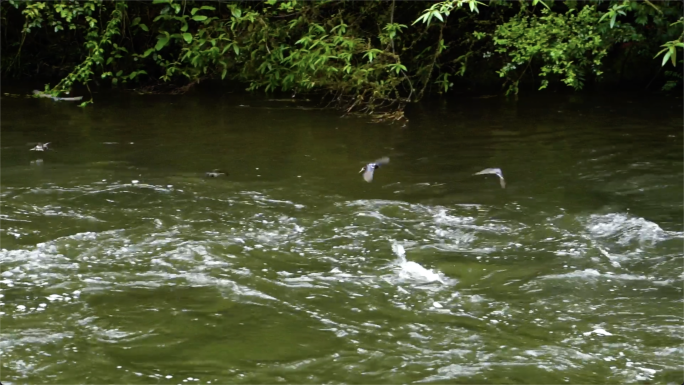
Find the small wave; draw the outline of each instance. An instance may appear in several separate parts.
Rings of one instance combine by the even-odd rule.
[[[436,272],[431,269],[427,269],[418,263],[406,260],[406,253],[404,247],[400,244],[393,242],[392,245],[392,249],[397,258],[390,266],[395,271],[395,280],[399,283],[405,282],[424,283],[440,283],[444,285],[451,285],[455,284],[455,280],[450,279],[440,272]]]
[[[561,274],[556,274],[546,275],[539,278],[542,279],[567,279],[571,278],[588,279],[592,279],[603,278],[607,279],[630,280],[652,280],[652,277],[642,276],[644,275],[619,274],[615,274],[611,272],[601,273],[597,270],[593,269],[585,269],[583,270],[576,270],[572,272]]]
[[[178,276],[185,278],[187,282],[194,286],[212,286],[229,288],[231,292],[240,296],[250,296],[274,301],[278,301],[277,299],[264,293],[239,284],[231,280],[221,278],[217,278],[201,273],[185,273]]]
[[[640,245],[653,244],[676,237],[682,237],[682,233],[665,231],[655,223],[639,217],[634,217],[618,213],[612,213],[603,215],[595,214],[590,216],[586,225],[589,232],[592,236],[601,239],[617,239],[617,243],[623,246],[627,246],[635,241]]]

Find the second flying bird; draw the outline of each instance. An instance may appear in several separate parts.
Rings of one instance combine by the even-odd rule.
[[[363,173],[363,177],[366,182],[372,182],[375,170],[381,167],[381,165],[385,165],[389,163],[389,157],[383,157],[372,162],[363,167],[358,173]]]

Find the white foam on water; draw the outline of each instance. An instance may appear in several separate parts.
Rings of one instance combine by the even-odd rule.
[[[631,280],[654,280],[654,278],[641,275],[621,274],[615,274],[611,272],[601,273],[595,269],[585,269],[583,270],[577,270],[567,273],[546,275],[538,278],[541,279],[568,279],[572,278],[587,279],[591,279],[604,278],[608,279]]]
[[[62,284],[61,291],[51,285],[31,302],[22,302],[22,311],[15,310],[18,303],[3,306],[10,316],[29,317],[34,306],[54,313],[79,301],[75,288],[81,287],[84,297],[110,286],[123,290],[133,287],[207,287],[203,294],[235,298],[240,302],[295,310],[319,322],[333,335],[344,339],[357,354],[371,355],[375,348],[387,352],[387,365],[423,365],[431,371],[419,375],[426,382],[485,375],[501,366],[525,365],[556,372],[592,361],[619,363],[614,345],[629,337],[628,327],[642,328],[645,323],[623,324],[618,320],[608,325],[582,325],[580,313],[592,317],[605,313],[609,292],[583,302],[572,294],[559,298],[555,290],[542,291],[521,302],[488,296],[485,286],[500,284],[493,278],[473,279],[460,297],[450,285],[459,282],[444,275],[427,255],[457,264],[467,259],[467,269],[499,272],[498,258],[514,263],[503,263],[511,274],[502,288],[514,292],[524,290],[526,279],[552,287],[567,279],[572,284],[610,280],[639,281],[658,271],[631,270],[624,259],[648,250],[653,242],[679,236],[641,218],[618,214],[578,218],[562,215],[550,225],[533,216],[520,216],[526,225],[507,215],[492,219],[491,208],[462,205],[434,206],[377,200],[344,202],[342,198],[311,205],[302,217],[285,215],[303,206],[280,197],[251,192],[243,201],[205,197],[211,203],[259,206],[259,214],[240,216],[240,210],[210,212],[223,222],[207,223],[204,214],[193,216],[185,212],[169,215],[146,213],[141,229],[79,234],[62,237],[34,247],[39,251],[0,251],[0,262],[10,262],[3,278],[17,285]],[[488,329],[505,333],[510,322],[518,331],[525,327],[549,328],[560,341],[549,338],[547,347],[532,343],[496,348],[487,337]],[[393,313],[425,324],[412,330],[384,323],[385,306],[395,306]],[[137,337],[114,329],[100,333],[88,328],[90,333],[113,342]],[[635,362],[627,379],[654,374],[647,361]],[[658,358],[673,363],[682,350],[660,349]],[[548,255],[551,269],[521,270],[539,266],[538,254]],[[619,347],[635,357],[643,355],[638,344]],[[565,335],[556,324],[574,322],[572,335]],[[512,212],[539,214],[534,209],[508,206]],[[469,317],[466,324],[443,322],[458,317]],[[651,329],[652,333],[671,334],[677,331]],[[558,259],[574,259],[561,268]],[[359,361],[343,352],[342,360]],[[186,374],[173,377],[198,381]],[[619,286],[645,287],[640,282]],[[393,255],[385,248],[389,239]],[[84,306],[83,317],[91,314]],[[474,257],[486,259],[479,264]]]
[[[457,364],[450,364],[450,365],[443,367],[437,369],[438,374],[433,375],[426,378],[416,382],[428,382],[441,381],[467,376],[473,376],[479,373],[482,368],[478,364],[470,366],[463,365]]]
[[[620,213],[612,213],[610,214],[595,214],[590,216],[586,225],[587,229],[592,236],[599,239],[615,239],[619,245],[626,246],[635,241],[641,246],[650,245],[672,238],[680,238],[684,235],[680,232],[675,232],[665,231],[657,224],[640,217],[635,217]]]
[[[593,330],[588,332],[583,333],[584,336],[588,336],[593,334],[601,336],[612,336],[613,334],[609,332],[604,329],[600,328],[597,328]]]
[[[433,218],[435,223],[439,224],[458,225],[472,224],[476,219],[472,217],[465,217],[455,216],[448,214],[447,209],[439,208],[437,212],[433,214]]]
[[[398,264],[398,269],[397,273],[400,280],[407,280],[419,282],[438,282],[446,285],[446,283],[441,274],[435,272],[431,269],[427,269],[415,262],[411,261],[403,261]]]
[[[418,263],[406,260],[406,252],[403,246],[393,241],[392,245],[392,249],[397,258],[391,265],[399,282],[430,283],[438,282],[444,285],[451,285],[455,283],[454,280],[450,279],[440,272],[436,272],[431,269],[427,269]]]
[[[278,299],[261,292],[239,284],[231,280],[221,278],[217,278],[201,273],[184,273],[177,276],[185,278],[192,286],[213,286],[221,288],[226,288],[230,289],[232,293],[241,296],[251,296],[274,301],[278,301]]]

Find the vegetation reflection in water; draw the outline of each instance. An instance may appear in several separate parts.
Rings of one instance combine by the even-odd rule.
[[[518,104],[497,99],[443,101],[414,114],[407,128],[370,124],[317,111],[259,109],[270,104],[233,98],[200,95],[180,98],[111,99],[108,106],[85,110],[47,100],[2,100],[2,308],[2,383],[10,383],[492,383],[681,383],[682,344],[682,161],[681,104],[625,98],[521,100]],[[356,171],[379,153],[393,160],[367,184]],[[495,175],[472,176],[489,165],[503,168],[507,183],[505,190],[493,182]],[[27,151],[37,142],[51,142],[49,152]],[[219,168],[230,175],[206,179],[204,172]]]

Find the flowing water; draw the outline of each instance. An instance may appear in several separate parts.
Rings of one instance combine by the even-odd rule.
[[[435,100],[411,109],[407,127],[378,124],[311,107],[310,103],[271,102],[232,95],[201,94],[181,96],[100,96],[94,106],[82,110],[72,103],[8,98],[2,100],[2,183],[0,380],[3,384],[134,383],[148,384],[219,383],[345,383],[612,384],[637,383],[680,384],[683,379],[683,148],[681,99],[619,96],[570,97],[541,92],[514,102],[502,98]],[[392,163],[376,171],[374,182],[366,183],[357,171],[367,162],[388,155]],[[502,190],[495,175],[473,176],[476,171],[500,166],[508,184]],[[51,142],[49,152],[28,151],[37,142]],[[218,168],[230,175],[206,179],[203,173]]]

